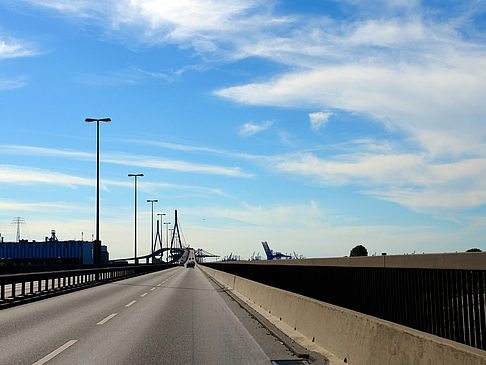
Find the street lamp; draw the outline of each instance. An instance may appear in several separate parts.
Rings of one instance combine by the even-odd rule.
[[[152,254],[152,263],[154,263],[154,245],[153,228],[153,204],[156,202],[158,202],[158,200],[147,200],[148,203],[151,203],[152,209],[152,229],[151,227],[152,239],[151,244],[152,250],[151,248]]]
[[[167,214],[165,213],[157,213],[158,216],[160,216],[160,220],[161,222],[160,226],[161,232],[160,234],[161,250],[163,249],[163,216]],[[163,251],[161,251],[161,258],[163,258]],[[155,247],[155,244],[154,245]]]
[[[135,255],[134,256],[135,264],[138,264],[137,251],[137,177],[141,177],[145,175],[142,174],[128,174],[129,177],[134,177],[134,186],[135,196],[134,201],[135,199],[134,210],[134,240],[135,244],[134,247],[134,251]]]
[[[101,242],[99,236],[99,192],[100,186],[99,163],[100,157],[99,150],[99,122],[111,122],[111,118],[86,118],[84,122],[96,122],[97,126],[97,189],[96,212],[96,240],[93,245],[93,261],[95,265],[101,265]]]

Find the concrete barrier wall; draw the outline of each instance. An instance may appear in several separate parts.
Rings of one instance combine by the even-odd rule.
[[[428,365],[437,364],[486,365],[486,351],[480,350],[432,335],[366,315],[262,284],[230,274],[199,265],[201,269],[225,287],[254,303],[304,336],[309,340],[350,364],[369,365],[399,365],[403,364]]]
[[[356,257],[320,258],[281,260],[269,260],[251,261],[252,264],[277,265],[293,265],[316,266],[334,266],[357,267],[376,267],[399,268],[449,269],[476,270],[486,270],[486,252],[474,252],[468,253],[462,252],[460,253],[422,254],[398,255],[392,255]]]

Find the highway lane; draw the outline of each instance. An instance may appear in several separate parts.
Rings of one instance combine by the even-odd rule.
[[[228,306],[218,288],[206,278],[199,269],[178,267],[124,280],[6,309],[0,311],[0,364],[113,364],[270,364],[270,358]],[[283,347],[272,353],[272,357],[289,358],[287,350]]]

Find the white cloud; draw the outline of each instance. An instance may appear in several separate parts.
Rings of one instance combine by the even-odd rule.
[[[20,78],[12,79],[0,79],[0,90],[8,90],[20,88],[26,85],[25,77],[18,77]]]
[[[311,128],[314,132],[318,132],[320,129],[326,125],[329,119],[333,114],[329,112],[317,112],[313,113],[309,113],[308,115],[311,123]]]
[[[394,152],[393,149],[336,156],[324,159],[312,154],[303,154],[276,158],[274,167],[279,170],[312,177],[323,184],[351,184],[365,186],[365,192],[420,210],[425,208],[427,197],[432,207],[444,206],[449,196],[453,207],[471,207],[483,204],[484,180],[478,172],[483,173],[486,156],[486,102],[486,48],[483,35],[474,32],[472,18],[482,5],[449,3],[443,8],[429,9],[417,1],[380,1],[379,5],[359,0],[350,0],[346,3],[358,10],[352,20],[333,19],[325,14],[304,17],[275,15],[272,1],[181,0],[176,2],[141,0],[99,1],[31,0],[32,5],[49,7],[73,16],[101,20],[98,24],[120,39],[130,38],[151,44],[176,44],[182,47],[191,47],[204,58],[232,60],[255,56],[290,66],[282,74],[272,73],[271,78],[215,90],[216,95],[245,104],[297,108],[311,108],[351,113],[382,124],[392,136],[413,145],[415,152]],[[139,156],[128,156],[126,163],[114,156],[110,162],[140,166],[234,176],[250,176],[236,167],[211,166]],[[259,131],[259,125],[249,124],[244,131],[249,134]],[[324,118],[316,118],[314,128],[324,122]],[[469,197],[463,192],[469,189]]]
[[[199,173],[235,177],[252,177],[253,175],[243,171],[238,167],[231,167],[203,164],[199,164],[183,161],[163,159],[157,157],[138,155],[123,153],[105,152],[100,160],[105,163],[141,167],[146,167],[158,169],[164,169],[183,172]],[[91,160],[95,158],[95,154],[78,151],[30,146],[10,145],[0,145],[0,151],[7,154],[23,154],[28,155],[60,157],[85,160]]]
[[[24,155],[31,156],[41,156],[60,157],[77,159],[81,159],[94,160],[97,156],[93,153],[88,153],[79,151],[50,148],[32,146],[20,145],[0,145],[0,151],[4,154]]]
[[[250,160],[256,160],[263,159],[267,156],[261,155],[257,155],[232,151],[223,149],[202,146],[186,144],[178,143],[165,142],[161,141],[145,140],[129,140],[125,139],[121,141],[128,143],[147,144],[173,150],[189,152],[209,154],[217,155],[225,157],[237,158],[241,159]]]
[[[141,156],[121,153],[113,154],[106,153],[102,161],[108,163],[130,166],[154,168],[155,169],[162,169],[183,172],[198,173],[214,175],[219,175],[233,177],[244,177],[246,178],[254,176],[252,174],[244,172],[238,167],[229,167],[201,164],[197,164],[185,161],[171,160],[147,156]]]
[[[280,20],[271,16],[268,9],[270,2],[266,1],[246,0],[210,0],[206,1],[192,0],[168,1],[138,0],[109,0],[102,2],[91,0],[81,0],[77,1],[65,0],[24,0],[34,6],[40,6],[49,8],[70,16],[95,21],[108,32],[121,40],[127,37],[117,35],[122,33],[130,38],[151,44],[173,43],[192,47],[201,54],[231,58],[234,51],[234,44],[237,39],[244,39],[251,34],[259,33],[260,29],[273,26],[273,22]],[[241,30],[245,30],[246,34],[242,35]]]
[[[43,169],[34,168],[26,166],[0,165],[0,184],[31,185],[41,184],[56,185],[72,188],[80,186],[96,186],[95,179],[81,177]],[[220,189],[194,185],[174,184],[146,181],[143,180],[139,182],[139,189],[148,192],[155,192],[161,189],[183,190],[190,191],[195,194],[229,196]],[[37,207],[48,206],[45,204],[52,204],[52,207],[57,207],[56,203],[18,203],[0,202],[0,207],[19,207],[24,210],[30,207]],[[117,186],[129,188],[133,188],[133,182],[127,179],[126,181],[103,179],[100,186],[105,189],[111,186]]]
[[[280,156],[274,159],[274,168],[280,171],[312,178],[315,183],[334,186],[352,185],[363,187],[363,193],[372,195],[380,199],[391,201],[421,212],[436,213],[440,211],[468,209],[486,204],[486,158],[476,158],[464,159],[454,162],[437,162],[429,160],[425,155],[410,154],[353,154],[339,155],[328,159],[320,158],[310,153],[305,153],[296,155]]]
[[[14,39],[4,40],[0,39],[0,60],[5,59],[14,58],[27,57],[34,56],[39,54],[39,52],[33,48],[30,44],[26,44]]]
[[[271,207],[253,206],[245,203],[243,208],[233,208],[229,209],[219,208],[206,208],[201,210],[208,219],[216,218],[220,218],[232,220],[250,225],[259,226],[272,227],[286,225],[305,225],[309,227],[325,221],[325,214],[315,201],[311,201],[307,204],[281,205]],[[190,214],[197,214],[197,210],[185,209],[184,211]]]
[[[7,184],[25,185],[40,184],[44,184],[57,185],[69,187],[84,186],[95,186],[95,180],[46,170],[31,167],[7,165],[0,165],[0,183]]]
[[[242,136],[248,136],[256,134],[261,132],[271,127],[274,123],[273,121],[266,121],[260,124],[257,124],[249,122],[242,125],[240,128],[239,134]]]
[[[404,133],[419,142],[423,148],[434,154],[467,154],[473,146],[482,145],[486,140],[486,129],[482,116],[486,114],[486,74],[486,52],[484,59],[464,60],[456,67],[432,66],[425,68],[408,66],[388,67],[376,67],[357,65],[325,67],[317,71],[305,71],[288,74],[270,82],[232,87],[217,91],[217,94],[243,103],[257,105],[270,105],[286,107],[314,107],[338,109],[354,113],[361,113],[382,122],[385,126]]]
[[[44,211],[42,212],[50,211],[53,209],[65,209],[69,210],[76,209],[76,205],[66,203],[58,202],[47,202],[31,203],[8,201],[0,201],[0,210],[21,211]]]
[[[205,195],[218,195],[228,197],[228,196],[225,192],[218,188],[205,187],[193,185],[175,184],[156,182],[146,181],[143,179],[138,181],[138,189],[146,192],[153,193],[159,191],[160,189],[183,190],[190,191],[194,194]],[[124,181],[106,180],[102,180],[102,186],[118,186],[130,188],[133,188],[133,182],[128,180]]]

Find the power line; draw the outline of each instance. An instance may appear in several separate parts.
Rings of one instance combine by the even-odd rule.
[[[21,217],[16,217],[12,220],[11,224],[16,224],[17,228],[16,242],[20,242],[21,238],[21,232],[20,228],[21,224],[25,224],[25,219]]]

